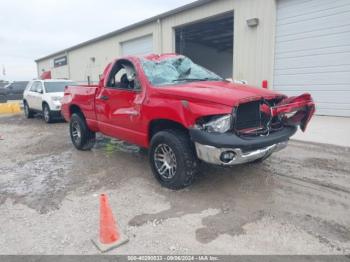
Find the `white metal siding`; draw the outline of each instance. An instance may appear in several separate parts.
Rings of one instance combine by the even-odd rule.
[[[237,79],[242,79],[247,80],[249,84],[261,86],[262,80],[272,81],[273,75],[274,32],[276,17],[276,4],[275,0],[216,0],[199,7],[186,10],[180,13],[174,14],[159,20],[151,22],[99,41],[68,51],[69,67],[69,75],[71,79],[79,82],[86,81],[88,75],[95,84],[99,81],[99,77],[106,65],[114,59],[122,55],[122,43],[148,35],[153,35],[152,48],[152,52],[159,53],[164,53],[175,52],[175,45],[174,28],[224,13],[230,12],[234,12],[235,19],[234,26],[234,55],[233,53],[234,64],[233,77]],[[256,28],[248,28],[246,20],[252,18],[259,18],[261,24]],[[47,67],[48,60],[54,59],[51,57],[38,62],[39,70]],[[51,68],[54,76],[56,73],[56,68]]]
[[[146,36],[131,40],[121,43],[121,51],[122,55],[144,55],[148,54],[153,53],[153,39],[152,35],[147,35],[149,36]]]
[[[294,95],[309,91],[313,96],[317,105],[317,114],[321,115],[350,116],[350,0],[279,0],[277,7],[276,44],[275,57],[274,84],[275,89],[289,95]]]
[[[161,23],[162,53],[174,52],[175,48],[174,28],[224,13],[230,12],[234,12],[234,32],[233,77],[236,79],[243,79],[248,81],[252,85],[261,86],[262,81],[267,80],[272,83],[273,73],[274,33],[276,17],[276,0],[216,0],[200,7],[185,11],[175,15],[162,19]],[[248,27],[247,20],[252,18],[259,18],[259,26],[255,28]]]

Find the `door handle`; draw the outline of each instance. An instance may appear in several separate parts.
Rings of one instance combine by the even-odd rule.
[[[104,96],[104,95],[100,97],[100,99],[105,101],[109,100],[109,97],[108,96]]]

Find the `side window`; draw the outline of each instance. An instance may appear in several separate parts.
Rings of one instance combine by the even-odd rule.
[[[121,86],[121,84],[126,82],[127,78],[127,72],[125,68],[121,68],[116,74],[114,78],[115,79],[115,83],[119,83],[120,88]]]
[[[36,84],[39,82],[33,82],[29,90],[32,92],[36,92]]]
[[[114,69],[113,69],[108,82],[108,87],[118,89],[133,90],[137,91],[140,90],[140,86],[139,82],[137,78],[136,71],[132,63],[126,60],[122,60],[118,62],[117,63]]]
[[[16,83],[14,86],[14,90],[17,91],[22,91],[26,88],[26,84],[28,83],[22,82],[18,82],[20,83]]]
[[[20,84],[16,83],[13,85],[13,90],[15,91],[19,90]]]
[[[32,92],[36,92],[39,93],[40,89],[43,93],[43,86],[41,82],[37,81],[33,82],[33,83],[29,90]]]
[[[14,91],[18,91],[21,90],[21,83],[14,83],[13,85],[13,89]]]
[[[43,84],[41,82],[37,82],[36,92],[37,92],[41,91],[42,94],[44,91]]]

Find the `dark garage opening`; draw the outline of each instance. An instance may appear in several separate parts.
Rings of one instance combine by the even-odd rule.
[[[207,68],[225,78],[232,78],[233,72],[233,55],[234,17],[233,12],[231,12],[179,27],[175,28],[176,40],[176,53],[190,57],[194,62]]]

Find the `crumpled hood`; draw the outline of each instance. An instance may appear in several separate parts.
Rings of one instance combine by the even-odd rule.
[[[273,98],[277,96],[284,96],[279,93],[264,89],[260,88],[255,88],[247,85],[235,84],[228,82],[193,82],[184,84],[171,86],[156,87],[157,91],[162,94],[172,96],[176,96],[183,99],[198,100],[206,101],[210,102],[217,103],[229,106],[233,106],[243,102],[244,101],[251,101],[256,100],[262,98]]]

